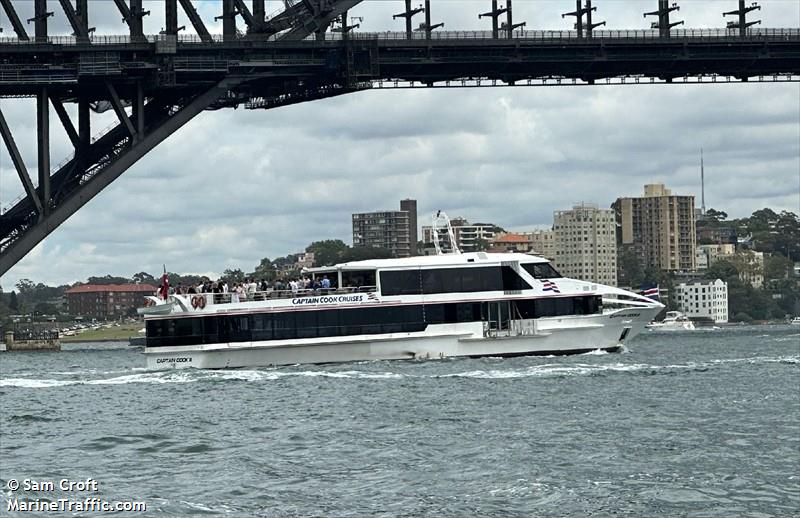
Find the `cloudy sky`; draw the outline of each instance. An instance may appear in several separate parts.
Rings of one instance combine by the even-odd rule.
[[[437,208],[472,221],[492,222],[509,229],[523,230],[552,225],[552,213],[582,201],[608,207],[619,196],[640,195],[644,183],[662,182],[679,194],[699,194],[699,149],[705,152],[706,204],[740,218],[761,207],[800,212],[800,84],[751,83],[715,85],[572,86],[549,87],[371,91],[267,111],[225,110],[203,113],[144,158],[52,234],[0,280],[7,291],[22,277],[51,284],[70,283],[105,274],[129,276],[142,270],[157,274],[165,262],[170,271],[216,275],[229,267],[252,271],[262,257],[276,257],[300,251],[311,241],[336,237],[351,244],[350,213],[399,208],[400,198],[417,198],[422,225]],[[490,1],[433,0],[433,22],[445,21],[445,29],[487,29],[491,23],[476,14],[489,9]],[[0,100],[30,172],[35,173],[35,105],[28,100]],[[536,29],[569,29],[572,23],[559,15],[575,6],[573,1],[514,1],[515,18]],[[641,14],[656,7],[656,0],[597,1],[597,20],[607,20],[609,29],[648,28]],[[724,27],[721,11],[735,9],[735,0],[683,0],[678,18],[695,28]],[[402,30],[403,22],[390,17],[404,8],[401,0],[367,1],[349,14],[363,17],[362,30]],[[800,27],[800,3],[790,0],[764,0],[758,16],[766,27]],[[0,206],[7,207],[23,192],[6,149],[0,146]],[[91,23],[101,35],[125,33],[112,2],[92,2]],[[55,165],[70,153],[70,148],[53,112],[51,161]],[[221,32],[217,1],[196,2],[211,32]],[[160,5],[150,2],[145,31],[154,34],[164,25]],[[56,2],[52,2],[51,33],[69,33]],[[115,122],[111,112],[92,120],[96,130]],[[21,18],[30,18],[33,2],[18,2]],[[278,10],[280,2],[270,1],[268,11]],[[3,16],[4,33],[12,32]]]

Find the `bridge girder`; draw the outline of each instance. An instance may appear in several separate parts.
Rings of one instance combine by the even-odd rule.
[[[623,77],[671,79],[695,75],[735,76],[744,80],[753,76],[777,74],[800,76],[800,32],[761,37],[741,33],[736,37],[707,38],[665,33],[666,38],[604,37],[558,40],[517,37],[485,39],[431,38],[429,30],[424,39],[384,39],[343,34],[343,41],[307,41],[309,35],[323,36],[331,22],[362,0],[307,0],[290,5],[280,14],[266,21],[263,0],[253,0],[251,12],[243,0],[222,0],[223,16],[229,16],[222,42],[212,38],[197,15],[193,20],[202,41],[178,38],[177,11],[179,4],[192,20],[192,0],[165,0],[167,19],[165,36],[146,38],[142,32],[142,0],[114,0],[130,30],[130,40],[89,36],[87,0],[59,0],[76,34],[74,41],[49,43],[45,0],[36,0],[36,42],[0,45],[4,59],[0,67],[0,97],[36,97],[37,109],[37,184],[28,173],[8,123],[0,110],[0,131],[26,195],[0,215],[0,274],[4,273],[52,231],[151,150],[203,110],[242,106],[251,109],[266,109],[359,91],[378,81],[408,81],[426,85],[471,79],[508,83],[554,78],[577,79],[591,84],[604,78]],[[55,171],[50,171],[48,104],[51,104],[76,152]],[[91,141],[91,107],[100,110],[101,104],[113,109],[119,122],[115,127]],[[16,14],[9,0],[0,0],[22,43],[29,36],[13,21]],[[587,15],[586,36],[590,35],[592,3],[577,1],[581,17]],[[249,34],[240,36],[233,22],[238,15],[244,19]],[[69,116],[64,103],[78,104],[77,126]],[[508,2],[508,24],[514,27]],[[659,7],[667,9],[665,0],[659,0]]]

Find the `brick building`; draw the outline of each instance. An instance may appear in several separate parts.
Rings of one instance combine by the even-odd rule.
[[[72,286],[65,294],[69,313],[75,316],[83,316],[103,319],[129,315],[135,312],[136,308],[142,307],[144,303],[144,296],[155,294],[157,287],[145,284],[107,285],[89,285]]]

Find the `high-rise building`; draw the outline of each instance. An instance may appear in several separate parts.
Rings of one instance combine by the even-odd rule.
[[[555,249],[555,266],[563,276],[614,286],[617,284],[617,244],[615,215],[612,209],[600,209],[597,205],[584,203],[567,210],[555,212],[553,229]]]
[[[406,207],[406,210],[363,213],[352,214],[353,247],[372,247],[383,248],[391,251],[394,257],[408,257],[416,254],[416,200],[403,200],[400,207]],[[412,234],[412,219],[414,225]],[[410,209],[413,209],[413,216]]]
[[[632,250],[643,267],[653,267],[668,271],[691,271],[696,269],[696,231],[694,215],[694,196],[684,196],[674,195],[662,184],[644,185],[644,197],[634,197],[618,198],[613,206],[620,229],[618,236],[618,243],[620,250],[625,249]]]
[[[406,199],[400,201],[400,210],[408,212],[409,216],[409,231],[410,251],[410,255],[414,256],[417,255],[418,233],[417,206],[417,201],[412,199]]]

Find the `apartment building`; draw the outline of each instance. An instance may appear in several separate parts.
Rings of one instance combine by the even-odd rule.
[[[720,279],[703,281],[684,282],[674,286],[675,300],[681,312],[692,318],[707,318],[712,320],[716,323],[726,323],[728,319],[728,291],[727,284]]]
[[[401,200],[401,211],[384,211],[352,214],[353,247],[375,247],[389,249],[395,257],[408,257],[416,254],[417,236],[416,224],[417,218],[415,200]]]
[[[528,237],[532,248],[531,253],[547,259],[551,261],[555,261],[555,244],[554,231],[551,229],[547,230],[537,230],[522,234]]]
[[[650,184],[644,186],[644,197],[617,198],[613,206],[620,229],[618,236],[618,247],[632,249],[637,255],[642,266],[654,267],[667,271],[691,271],[696,269],[696,231],[694,215],[694,196],[685,196],[675,195],[662,184]]]
[[[555,211],[553,229],[554,236],[555,258],[554,265],[562,275],[582,280],[616,286],[617,282],[617,247],[616,220],[614,211],[609,209],[600,209],[596,204],[585,204],[575,205],[571,210]]]

